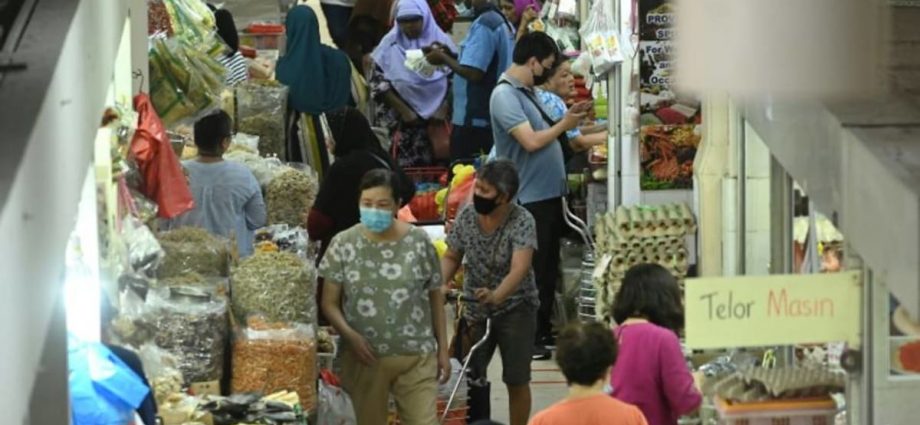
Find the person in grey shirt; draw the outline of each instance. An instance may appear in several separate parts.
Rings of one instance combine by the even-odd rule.
[[[534,87],[545,83],[558,55],[558,48],[554,40],[544,33],[536,32],[522,36],[514,48],[512,65],[501,77],[490,98],[491,121],[497,157],[511,160],[517,168],[520,178],[520,190],[516,200],[530,212],[536,223],[538,247],[534,255],[533,262],[540,302],[537,318],[536,341],[533,360],[546,360],[551,356],[546,346],[553,346],[552,315],[557,282],[560,274],[560,242],[563,231],[562,197],[566,194],[566,171],[559,138],[566,131],[577,127],[591,105],[587,102],[576,104],[557,122],[549,120],[534,92]]]
[[[224,160],[223,155],[229,147],[231,140],[231,123],[229,115],[224,110],[200,119],[194,126],[195,143],[199,154],[197,158],[182,162],[188,174],[190,188],[195,200],[195,209],[167,222],[168,229],[186,226],[200,227],[213,234],[229,238],[236,237],[239,255],[244,258],[254,252],[254,230],[264,226],[266,222],[266,209],[259,183],[250,170],[241,164]]]

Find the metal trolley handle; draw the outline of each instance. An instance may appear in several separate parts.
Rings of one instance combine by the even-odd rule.
[[[449,411],[471,361],[473,354],[486,343],[491,334],[491,325],[492,321],[491,317],[487,317],[485,332],[482,338],[473,345],[465,357],[460,371],[458,374],[458,378],[452,390],[441,417],[440,423],[444,424],[447,418]],[[447,294],[447,300],[452,302],[459,301],[470,303],[478,303],[478,300],[473,297],[467,296],[454,291]]]

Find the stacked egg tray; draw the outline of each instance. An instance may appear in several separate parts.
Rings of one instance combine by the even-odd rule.
[[[676,203],[658,206],[646,206],[620,207],[613,211],[597,217],[594,228],[596,245],[593,259],[595,263],[590,272],[583,271],[581,296],[579,300],[579,315],[584,319],[591,315],[595,319],[610,322],[609,312],[626,272],[633,266],[641,264],[659,264],[673,274],[681,284],[686,277],[689,268],[688,251],[686,244],[687,236],[695,234],[697,227],[695,218],[689,206],[683,203]]]
[[[775,400],[802,399],[826,396],[835,392],[842,392],[846,385],[846,376],[844,372],[824,369],[816,369],[794,368],[789,367],[773,369],[755,368],[737,372],[718,378],[707,378],[702,387],[704,394],[735,402],[748,403]]]

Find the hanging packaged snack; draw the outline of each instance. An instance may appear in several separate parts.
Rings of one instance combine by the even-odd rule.
[[[318,193],[319,185],[317,178],[313,170],[299,164],[288,164],[287,169],[280,173],[267,185],[265,192],[265,199],[269,225],[280,224],[286,224],[291,227],[302,226],[309,211],[312,207]]]
[[[157,346],[167,351],[178,359],[177,367],[181,372],[186,383],[204,383],[218,381],[223,377],[224,353],[228,328],[227,303],[225,299],[194,288],[159,288],[149,291],[147,302],[149,320],[155,331],[154,341]]]
[[[240,84],[236,88],[238,122],[237,127],[240,132],[259,136],[259,154],[265,156],[276,156],[286,158],[286,124],[285,117],[287,106],[288,88],[273,80],[251,80]]]
[[[251,316],[260,315],[273,322],[290,322],[314,324],[317,319],[315,297],[316,272],[311,261],[306,261],[297,255],[289,252],[257,252],[239,263],[234,269],[231,278],[233,287],[232,300],[232,308],[236,317],[242,321]]]
[[[306,411],[313,411],[315,407],[317,370],[317,347],[313,325],[268,322],[263,317],[253,316],[248,319],[246,327],[237,332],[233,345],[232,361],[233,367],[231,389],[233,393],[259,392],[269,394],[286,390],[295,391],[299,397],[302,408]]]
[[[613,18],[608,2],[601,0],[595,0],[589,17],[580,30],[586,49],[590,55],[595,76],[602,76],[612,69],[616,64],[622,62],[624,58],[619,43],[619,37],[616,22]]]
[[[183,227],[158,234],[158,239],[166,254],[157,271],[157,276],[161,279],[179,276],[190,273],[195,273],[207,277],[225,277],[229,275],[229,267],[231,259],[231,246],[228,240],[212,235],[203,229],[191,227]]]
[[[151,83],[150,88],[152,101],[164,124],[169,127],[185,122],[192,122],[218,109],[220,105],[221,94],[224,88],[226,70],[211,53],[202,51],[197,47],[182,39],[155,38],[151,40],[152,45],[149,54]]]

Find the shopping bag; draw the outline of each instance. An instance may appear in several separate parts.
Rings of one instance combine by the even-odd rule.
[[[352,402],[349,396],[340,386],[338,378],[330,371],[325,369],[320,372],[319,389],[319,398],[318,425],[353,425],[357,424],[356,416]]]
[[[135,409],[143,402],[150,390],[136,374],[104,345],[97,343],[78,343],[69,348],[69,384],[71,400],[72,421],[73,425],[124,425],[133,421]]]
[[[131,156],[143,177],[142,193],[157,203],[159,217],[169,219],[191,210],[194,206],[194,199],[189,188],[185,174],[174,152],[164,127],[148,96],[142,93],[134,97],[134,107],[138,114],[138,127],[131,142],[130,149]]]

